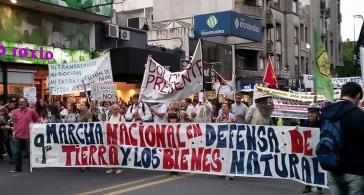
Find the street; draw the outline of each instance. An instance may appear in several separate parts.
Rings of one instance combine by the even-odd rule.
[[[94,168],[83,173],[78,168],[51,168],[35,169],[30,173],[28,167],[23,173],[9,173],[13,168],[6,160],[0,163],[0,187],[2,195],[13,194],[11,195],[24,194],[30,195],[35,194],[40,195],[75,194],[80,195],[103,194],[111,195],[122,194],[147,194],[151,195],[170,194],[177,195],[210,194],[235,194],[260,195],[264,194],[277,195],[285,194],[287,195],[302,194],[303,184],[288,180],[234,177],[234,180],[227,181],[224,177],[219,177],[210,175],[190,174],[183,173],[175,177],[170,176],[167,172],[146,171],[144,170],[124,169],[123,173],[119,175],[107,175],[104,168]],[[325,190],[325,194],[329,194],[328,190]],[[316,194],[315,191],[310,194]]]

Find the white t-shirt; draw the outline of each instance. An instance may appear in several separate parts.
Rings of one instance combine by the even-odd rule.
[[[248,108],[244,103],[240,103],[239,105],[235,103],[231,105],[231,113],[235,115],[237,123],[244,123],[245,117],[248,110]],[[240,117],[236,116],[238,113],[242,113],[244,115]]]
[[[126,122],[125,117],[120,114],[116,115],[118,116],[111,115],[108,121],[108,122],[113,123]]]
[[[156,112],[161,113],[167,113],[168,107],[166,104],[159,104],[152,106],[154,108],[152,109],[156,109]],[[166,122],[166,118],[165,116],[163,117],[158,116],[154,114],[153,116],[154,122],[159,122],[161,123]]]

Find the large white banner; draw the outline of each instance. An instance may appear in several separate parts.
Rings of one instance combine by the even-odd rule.
[[[343,77],[339,78],[332,78],[332,80],[334,88],[341,88],[341,86],[348,82],[355,82],[361,85],[362,85],[362,79],[359,77]],[[313,88],[313,75],[309,75],[305,74],[303,76],[303,81],[305,88]]]
[[[84,92],[86,87],[86,90],[91,90],[90,83],[109,83],[113,82],[112,71],[111,67],[110,54],[108,53],[96,59],[86,61],[78,62],[62,64],[53,64],[49,65],[49,75],[48,82],[51,95],[57,95],[74,93],[79,92]]]
[[[240,124],[170,123],[159,124],[155,123],[124,123],[113,124],[103,123],[37,124],[31,126],[31,167],[112,167],[167,171],[187,172],[220,175],[290,179],[306,184],[325,187],[327,183],[326,172],[322,170],[314,152],[319,140],[320,131],[316,128],[306,128],[267,126],[260,126]]]
[[[192,59],[190,63],[186,69],[180,72],[171,72],[167,70],[150,57],[148,59],[145,69],[144,76],[141,88],[140,100],[146,102],[159,102],[167,104],[173,99],[176,100],[182,100],[201,90],[202,89],[203,75],[203,66],[202,55],[201,42],[199,41]]]

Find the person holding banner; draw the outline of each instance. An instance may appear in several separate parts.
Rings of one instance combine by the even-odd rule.
[[[195,95],[194,99],[198,99],[198,103],[196,104],[195,109],[196,117],[194,118],[194,122],[199,123],[209,123],[211,122],[212,104],[205,98],[203,93],[200,93]]]
[[[216,122],[219,123],[236,123],[236,118],[234,114],[230,112],[230,105],[226,102],[225,102],[221,104],[222,113],[217,117]]]
[[[102,104],[102,106],[97,109],[97,114],[99,121],[107,121],[110,116],[110,110],[111,102],[109,101],[103,101]]]
[[[133,102],[131,106],[129,107],[127,112],[125,115],[125,119],[129,122],[150,122],[152,119],[152,114],[148,105],[145,103],[141,101],[139,101],[139,94],[135,94],[134,96],[133,94]]]
[[[256,98],[253,105],[250,107],[247,113],[245,118],[245,122],[248,124],[261,125],[271,125],[274,123],[273,122],[271,118],[271,114],[273,113],[274,107],[272,97],[268,95],[264,94],[258,94]]]
[[[115,104],[113,104],[110,108],[110,113],[111,113],[107,121],[110,123],[115,124],[122,122],[126,122],[124,116],[119,113],[119,105]],[[123,171],[122,169],[118,169],[112,168],[113,169],[108,169],[106,172],[106,174],[112,174],[115,170],[115,174],[119,174],[123,173]]]
[[[32,109],[28,108],[28,103],[27,99],[23,97],[19,99],[19,108],[14,111],[13,116],[14,126],[13,139],[15,143],[15,152],[14,156],[15,166],[15,170],[10,172],[21,172],[22,170],[22,152],[28,148],[28,146],[30,135],[30,125],[31,123],[35,123],[39,121],[39,117],[37,113]]]
[[[300,126],[305,127],[311,127],[320,128],[321,126],[320,120],[319,119],[320,111],[320,107],[318,107],[315,103],[311,103],[308,109],[308,119],[303,121],[302,125]],[[302,192],[303,193],[308,193],[312,192],[312,187],[308,185],[307,184]],[[317,187],[317,193],[319,194],[323,194],[322,188],[321,187]]]
[[[159,104],[151,106],[151,108],[150,109],[153,115],[154,122],[162,123],[165,122],[165,116],[167,112],[168,108],[168,106],[167,105],[163,103],[159,103]]]
[[[79,122],[93,122],[93,114],[90,110],[90,104],[87,102],[83,102],[82,104],[81,102],[80,109],[80,115]]]

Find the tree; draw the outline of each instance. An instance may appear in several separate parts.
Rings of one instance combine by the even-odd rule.
[[[339,77],[346,77],[359,76],[360,74],[360,72],[354,62],[354,45],[353,41],[346,40],[346,41],[342,43],[342,53],[343,67],[337,67],[337,72]]]

